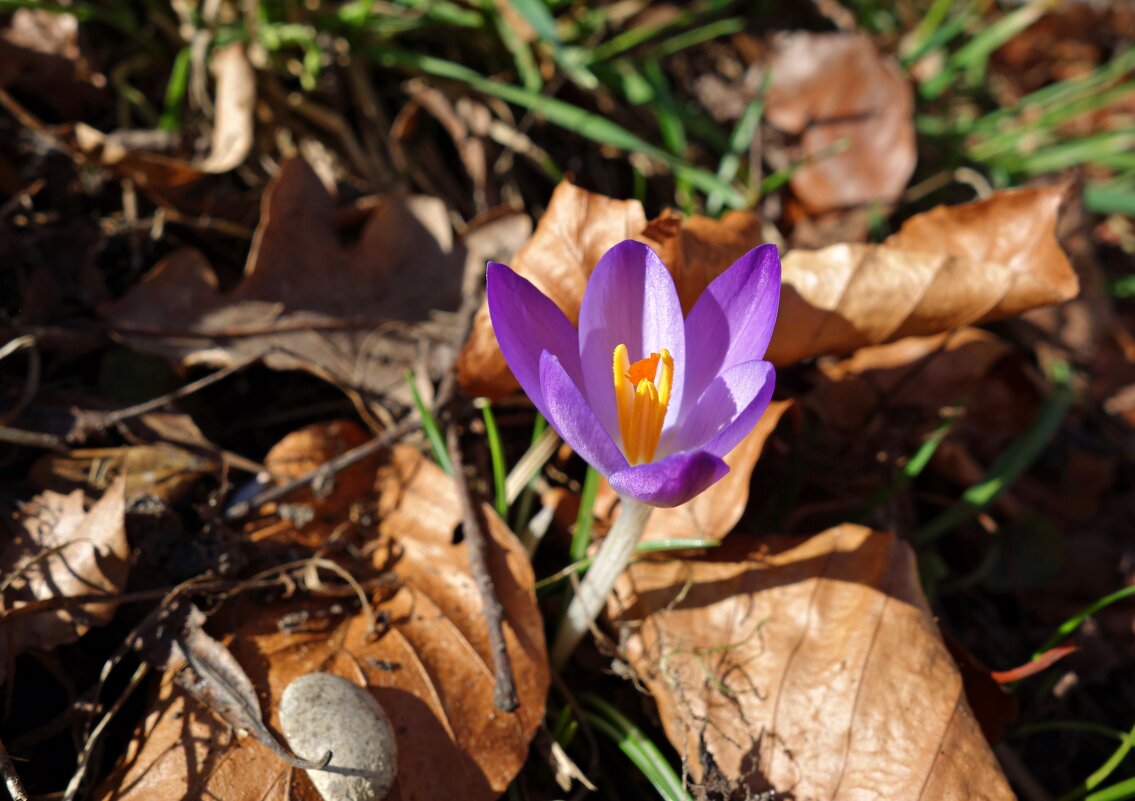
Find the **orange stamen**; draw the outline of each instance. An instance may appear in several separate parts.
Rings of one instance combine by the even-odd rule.
[[[659,441],[671,393],[674,365],[672,355],[665,349],[631,364],[626,345],[621,344],[615,348],[613,356],[613,380],[619,424],[625,456],[632,465],[652,461]]]

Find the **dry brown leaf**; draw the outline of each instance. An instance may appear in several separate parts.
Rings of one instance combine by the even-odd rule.
[[[86,488],[103,490],[120,476],[126,480],[125,497],[131,500],[142,494],[148,494],[170,503],[180,500],[200,477],[220,470],[222,462],[166,442],[158,442],[153,444],[116,448],[74,450],[67,455],[47,454],[36,461],[29,474],[29,482],[33,487],[57,490]]]
[[[632,564],[610,605],[626,626],[625,654],[656,700],[667,735],[688,764],[695,782],[724,780],[727,787],[759,791],[771,788],[798,801],[831,801],[867,797],[893,799],[1010,799],[1014,797],[966,702],[959,673],[945,647],[921,593],[911,550],[892,536],[845,524],[768,558],[713,553],[724,561],[657,561]],[[734,538],[729,545],[752,546]]]
[[[335,203],[308,164],[299,159],[288,162],[264,196],[262,217],[241,283],[229,292],[220,293],[215,273],[200,251],[180,250],[163,260],[121,299],[100,306],[100,313],[121,340],[140,350],[158,353],[184,365],[207,364],[223,367],[259,354],[274,369],[306,369],[346,389],[367,393],[381,393],[404,387],[403,369],[418,357],[423,339],[446,340],[453,321],[432,319],[436,310],[455,311],[461,298],[464,249],[455,245],[445,206],[436,198],[378,199],[364,209],[364,220],[356,242],[343,243],[337,224]]]
[[[656,509],[649,518],[643,537],[643,541],[691,537],[720,540],[730,532],[740,519],[748,503],[751,478],[769,437],[773,434],[784,414],[794,405],[794,401],[773,401],[752,431],[724,458],[731,470],[726,476],[689,502],[676,507]],[[605,479],[601,483],[597,494],[596,509],[611,509],[617,496]]]
[[[797,32],[778,36],[773,40],[773,55],[769,67],[772,76],[766,99],[766,117],[773,126],[801,136],[800,151],[791,154],[793,162],[810,162],[793,172],[789,186],[812,213],[873,202],[892,202],[900,196],[914,169],[917,155],[913,114],[913,92],[895,61],[881,54],[867,34]]]
[[[542,720],[549,677],[542,622],[532,589],[534,577],[523,548],[487,506],[492,541],[490,569],[504,612],[504,631],[521,705],[513,715],[492,708],[492,662],[478,587],[469,572],[466,545],[452,542],[463,515],[451,480],[413,448],[397,446],[378,477],[380,519],[375,567],[393,570],[398,582],[390,597],[375,599],[375,609],[390,621],[387,629],[373,640],[364,614],[325,617],[329,604],[301,596],[268,606],[245,600],[220,613],[217,624],[233,635],[227,645],[259,691],[268,725],[278,732],[277,704],[285,686],[298,675],[319,670],[338,674],[369,688],[388,714],[398,739],[398,778],[389,800],[440,801],[453,798],[488,801],[501,795],[527,758],[529,741]],[[222,723],[166,681],[128,751],[124,762],[106,781],[98,797],[123,801],[166,797],[223,798],[227,801],[321,801],[304,774],[290,769],[258,742],[228,740]],[[282,631],[276,627],[283,614],[310,611],[314,629]]]
[[[672,273],[683,310],[688,313],[709,283],[743,255],[761,242],[762,231],[759,217],[750,211],[730,211],[720,220],[698,215],[685,218],[671,209],[650,222],[635,238],[653,247]]]
[[[533,235],[509,263],[510,267],[529,280],[549,297],[575,322],[588,277],[600,257],[613,245],[640,232],[646,224],[645,214],[639,201],[618,201],[562,182],[557,187]],[[467,395],[500,398],[518,387],[499,350],[489,317],[487,306],[483,304],[476,316],[472,333],[457,363],[459,380]]]
[[[79,24],[76,16],[66,13],[57,13],[45,9],[17,8],[10,18],[8,26],[0,34],[0,88],[31,97],[66,119],[76,119],[106,102],[106,77],[92,69],[83,56],[78,42]]]
[[[783,284],[778,324],[767,357],[776,364],[785,365],[822,354],[844,354],[864,346],[1001,319],[1032,308],[1068,300],[1078,293],[1078,279],[1055,237],[1055,224],[1063,192],[1060,188],[1007,190],[975,202],[956,206],[941,206],[909,219],[899,232],[880,245],[835,245],[819,251],[791,251],[783,258]]]
[[[4,584],[2,603],[6,610],[14,610],[35,601],[89,595],[116,595],[124,590],[129,570],[129,550],[125,528],[125,481],[119,478],[89,510],[84,508],[84,495],[79,489],[67,495],[46,491],[20,506],[16,521],[18,531],[0,554],[0,575]],[[114,602],[96,602],[35,613],[11,619],[2,627],[3,649],[12,657],[32,647],[48,650],[76,640],[92,627],[108,623],[117,606]],[[8,660],[0,660],[0,671],[4,670]]]
[[[256,90],[255,73],[247,57],[242,43],[232,43],[216,51],[210,63],[216,79],[214,105],[215,109],[209,154],[202,159],[191,160],[146,150],[146,138],[155,139],[155,144],[164,138],[160,132],[130,131],[108,134],[82,122],[62,127],[56,132],[64,145],[77,157],[101,166],[120,178],[129,179],[142,191],[152,196],[160,203],[172,203],[182,199],[189,188],[208,175],[227,172],[243,163],[253,143]]]
[[[900,231],[881,245],[836,245],[817,251],[791,251],[783,256],[782,291],[778,323],[766,358],[783,367],[818,355],[850,353],[860,347],[987,322],[1076,296],[1078,279],[1054,236],[1062,189],[1048,188],[1003,191],[975,203],[937,208],[909,219]],[[510,265],[542,290],[574,320],[591,270],[604,250],[620,238],[635,237],[656,248],[674,276],[684,308],[688,309],[706,285],[743,253],[760,243],[759,220],[749,213],[732,213],[720,221],[698,216],[684,219],[671,211],[638,228],[642,208],[636,201],[616,201],[564,184],[558,188],[535,234]],[[500,399],[518,387],[502,358],[485,307],[481,308],[459,363],[459,378],[468,393]]]
[[[863,431],[870,417],[883,408],[912,407],[925,411],[936,419],[942,406],[962,401],[1013,351],[1009,345],[995,335],[980,329],[965,328],[926,337],[908,337],[889,344],[861,348],[844,360],[818,366],[823,378],[809,394],[810,401],[826,424],[848,435]]]
[[[210,64],[216,80],[214,121],[209,155],[197,165],[205,173],[223,173],[237,167],[244,161],[252,147],[254,127],[254,112],[256,101],[256,77],[242,43],[235,42],[214,51]]]
[[[281,481],[302,476],[370,439],[370,435],[353,421],[334,421],[327,423],[316,423],[287,435],[269,451],[264,460],[265,467],[274,477]],[[352,503],[366,496],[372,485],[378,459],[378,455],[356,463],[334,475],[329,486],[321,487],[315,492],[307,488],[300,489],[288,496],[283,502],[294,505],[301,504],[316,509],[321,518],[341,518]]]

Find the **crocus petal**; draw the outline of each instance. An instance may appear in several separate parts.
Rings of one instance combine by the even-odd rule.
[[[569,376],[578,382],[581,378],[578,351],[578,336],[575,328],[561,310],[532,284],[503,264],[492,262],[487,265],[486,287],[487,301],[494,332],[506,362],[524,391],[543,415],[548,416],[540,379],[540,359],[543,352],[548,351],[560,359]]]
[[[699,450],[676,453],[655,462],[629,467],[609,476],[610,485],[619,493],[651,505],[661,507],[672,507],[687,502],[727,474],[730,469],[721,458],[708,452]]]
[[[584,390],[599,419],[614,438],[620,435],[613,387],[612,358],[615,347],[626,343],[631,363],[667,348],[674,359],[675,367],[667,423],[676,418],[682,397],[686,359],[685,348],[685,332],[679,299],[671,276],[659,257],[647,245],[629,240],[617,244],[604,254],[590,277],[581,305],[579,320],[579,341]]]
[[[781,287],[781,266],[776,247],[772,245],[763,245],[748,252],[712,282],[698,299],[685,322],[688,365],[686,372],[685,406],[681,414],[683,419],[715,378],[735,365],[763,358],[770,340],[776,319]]]
[[[545,415],[558,434],[586,461],[606,476],[627,468],[628,463],[609,433],[600,422],[575,383],[565,370],[558,358],[546,350],[540,358],[540,378],[542,393],[546,406]]]
[[[677,451],[700,449],[724,458],[749,432],[769,405],[775,385],[775,371],[771,363],[758,360],[735,365],[716,378],[705,391],[692,410],[681,422],[668,446]]]

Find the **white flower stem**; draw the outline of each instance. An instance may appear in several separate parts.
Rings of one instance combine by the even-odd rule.
[[[551,663],[557,671],[562,668],[601,610],[618,577],[630,561],[653,507],[620,495],[620,514],[601,545],[577,592],[571,601],[558,632],[551,653]]]

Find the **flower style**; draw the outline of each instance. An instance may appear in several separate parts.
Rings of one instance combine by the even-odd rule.
[[[780,294],[780,263],[775,246],[765,245],[749,251],[709,285],[684,319],[671,273],[652,249],[630,239],[614,246],[601,258],[589,280],[580,308],[578,331],[555,303],[505,265],[493,262],[487,266],[487,298],[493,327],[506,362],[534,404],[567,443],[606,477],[617,493],[653,507],[682,505],[728,473],[723,457],[751,431],[771,400],[775,379],[774,367],[763,358],[773,331]]]

